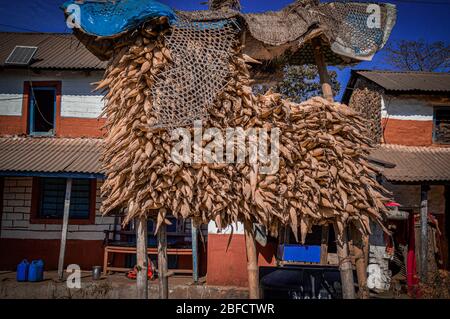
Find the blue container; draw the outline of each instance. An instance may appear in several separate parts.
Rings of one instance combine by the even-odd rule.
[[[23,282],[28,280],[29,264],[29,263],[25,258],[22,262],[17,265],[17,267],[16,280],[19,282]]]
[[[321,247],[314,245],[279,245],[279,251],[278,255],[280,259],[284,261],[299,262],[305,262],[320,263],[320,253]]]
[[[44,264],[45,263],[41,260],[33,260],[30,265],[29,269],[28,280],[31,282],[38,282],[43,280]]]

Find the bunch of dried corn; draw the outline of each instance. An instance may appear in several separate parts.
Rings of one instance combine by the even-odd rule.
[[[103,154],[103,161],[107,179],[102,188],[102,192],[106,199],[101,210],[106,213],[117,207],[127,207],[126,223],[132,218],[144,215],[157,219],[158,228],[169,211],[175,216],[185,218],[192,217],[196,223],[206,223],[213,219],[220,228],[237,221],[249,220],[266,225],[272,235],[276,235],[280,225],[290,225],[296,235],[300,227],[302,242],[314,223],[336,222],[341,229],[346,222],[354,222],[363,233],[369,233],[369,219],[381,222],[385,208],[382,202],[387,199],[381,194],[385,191],[373,178],[374,173],[365,159],[370,144],[366,136],[365,121],[345,105],[330,103],[321,98],[314,98],[299,105],[282,99],[278,94],[268,93],[262,96],[253,96],[247,62],[255,62],[249,57],[241,54],[238,49],[230,62],[231,77],[224,91],[209,109],[210,119],[202,124],[204,128],[213,127],[223,130],[230,127],[280,129],[280,152],[279,171],[271,176],[258,174],[258,166],[249,162],[248,153],[244,164],[177,164],[171,160],[171,150],[175,142],[167,131],[151,129],[157,119],[153,116],[150,89],[155,81],[155,77],[171,60],[170,52],[165,48],[162,36],[143,30],[133,46],[118,48],[102,82],[98,84],[98,89],[107,89],[105,112],[107,116],[105,147]]]

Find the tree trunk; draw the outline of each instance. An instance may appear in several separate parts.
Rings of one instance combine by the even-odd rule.
[[[365,238],[352,224],[351,228],[351,232],[353,243],[353,250],[355,259],[355,263],[359,290],[359,298],[364,299],[368,299],[369,295],[367,284],[367,270],[365,252]]]
[[[420,279],[422,283],[426,283],[428,280],[428,197],[429,185],[421,185],[421,195],[420,218],[420,257],[419,261],[420,263]]]
[[[253,223],[246,221],[244,225],[245,237],[246,244],[247,264],[248,277],[249,287],[249,299],[259,299],[259,271],[258,267],[256,246],[255,241],[253,229]]]
[[[167,240],[166,225],[164,222],[159,228],[157,235],[158,239],[158,266],[159,288],[159,293],[160,299],[168,299],[168,271],[167,248]]]
[[[320,80],[322,87],[323,97],[330,102],[334,101],[332,88],[331,83],[324,56],[320,39],[316,38],[312,40],[312,44],[314,52],[314,56],[318,70]]]
[[[347,229],[345,227],[341,236],[341,240],[339,240],[339,230],[336,224],[333,224],[336,237],[336,242],[340,273],[341,275],[341,279],[343,299],[355,299],[355,291],[353,273],[352,265],[349,253],[347,233]]]
[[[148,299],[148,265],[147,242],[147,217],[140,217],[135,221],[137,221],[136,230],[136,241],[137,263],[137,279],[136,277],[137,295],[138,299]]]

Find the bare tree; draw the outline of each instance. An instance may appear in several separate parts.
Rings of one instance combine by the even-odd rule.
[[[450,67],[450,46],[442,41],[438,41],[430,43],[423,40],[414,41],[402,40],[390,44],[386,46],[387,58],[387,62],[394,67],[403,71],[426,71],[430,72],[435,71],[448,71]]]
[[[237,10],[240,10],[241,6],[240,5],[240,0],[208,0],[208,5],[211,10],[219,10],[223,8],[229,8]]]

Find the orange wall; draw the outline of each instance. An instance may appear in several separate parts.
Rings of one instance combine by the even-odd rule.
[[[0,116],[0,135],[14,135],[25,134],[26,132],[24,128],[23,127],[22,117],[20,116]]]
[[[248,285],[246,254],[245,239],[245,235],[234,234],[227,251],[227,246],[229,239],[229,235],[217,234],[208,234],[208,240],[207,263],[208,267],[207,274],[207,285],[242,286],[244,287]],[[268,243],[266,247],[257,246],[258,253],[258,262],[259,266],[275,266],[275,253],[276,249],[275,245]]]
[[[384,127],[384,143],[389,144],[395,144],[415,146],[428,146],[432,145],[433,123],[432,121],[420,121],[408,120],[386,119],[382,119],[382,127]]]
[[[60,117],[57,119],[56,132],[56,136],[61,137],[102,137],[103,135],[101,128],[105,123],[105,119],[100,119],[74,118]],[[26,134],[28,130],[24,126],[23,116],[0,116],[0,136],[9,135],[15,135]]]
[[[36,259],[43,259],[45,266],[45,270],[57,270],[60,245],[60,240],[17,239],[10,239],[2,238],[0,241],[0,270],[15,270],[18,263],[25,259],[29,261]],[[103,265],[103,241],[91,240],[67,240],[65,259],[65,265],[72,264],[76,264],[80,265],[81,269],[87,270],[91,270],[93,265]]]
[[[60,122],[59,129],[57,129],[56,133],[58,137],[101,137],[103,136],[101,128],[105,123],[105,119],[101,119],[99,120],[95,119],[75,118],[71,118],[61,117]]]

